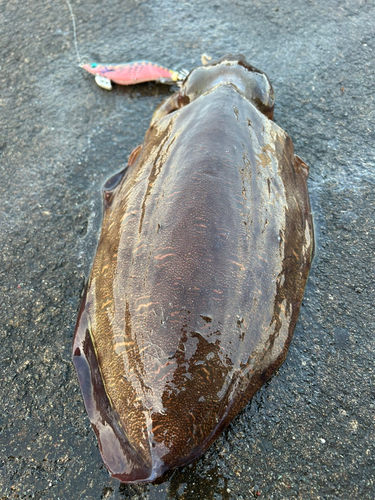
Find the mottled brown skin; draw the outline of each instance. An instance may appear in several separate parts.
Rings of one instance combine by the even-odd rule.
[[[311,262],[313,247],[312,219],[306,183],[308,168],[294,153],[292,141],[286,133],[271,121],[274,103],[272,86],[264,74],[246,63],[242,56],[227,56],[220,60],[191,72],[179,92],[167,100],[155,113],[142,147],[133,152],[127,170],[107,184],[104,194],[104,215],[101,235],[90,278],[77,323],[73,349],[73,357],[90,419],[97,436],[104,461],[112,475],[124,482],[152,481],[169,469],[190,463],[204,452],[284,360],[296,323]]]

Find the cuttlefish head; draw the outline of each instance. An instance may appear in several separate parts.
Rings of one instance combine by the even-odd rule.
[[[273,119],[273,113],[275,100],[273,88],[266,74],[256,68],[248,63],[243,55],[227,55],[202,66],[198,67],[191,71],[183,83],[181,89],[181,93],[188,98],[190,102],[196,99],[201,95],[208,93],[214,88],[221,85],[232,85],[261,112],[270,119]]]

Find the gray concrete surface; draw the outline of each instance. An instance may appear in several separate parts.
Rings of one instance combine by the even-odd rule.
[[[172,90],[155,83],[105,92],[77,66],[69,11],[64,0],[3,0],[0,4],[0,163],[1,229],[0,233],[1,371],[0,398],[0,499],[249,499],[375,499],[374,440],[374,355],[375,209],[374,106],[375,2],[363,0],[249,0],[144,1],[140,0],[72,0],[81,54],[97,62],[120,62],[146,58],[176,69],[197,66],[204,51],[216,57],[231,52],[245,54],[251,63],[268,73],[276,91],[276,122],[292,136],[297,153],[310,165],[309,189],[315,216],[317,251],[300,316],[287,361],[203,457],[194,464],[168,475],[156,485],[124,486],[107,476],[85,410],[70,358],[71,343],[80,295],[95,249],[101,214],[101,186],[107,177],[125,165],[129,153],[142,139],[153,110]]]

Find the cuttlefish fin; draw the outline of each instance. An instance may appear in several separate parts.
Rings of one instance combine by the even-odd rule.
[[[134,164],[140,153],[142,148],[142,145],[138,145],[130,154],[128,160],[128,167],[129,167]]]
[[[142,145],[140,145],[134,149],[129,156],[128,164],[125,168],[111,176],[105,183],[103,187],[103,200],[105,208],[109,208],[111,205],[114,199],[116,189],[127,174],[130,168],[136,161],[142,149]]]
[[[302,160],[296,155],[295,154],[295,159],[294,166],[296,171],[298,172],[302,172],[307,180],[308,177],[309,175],[309,166]]]

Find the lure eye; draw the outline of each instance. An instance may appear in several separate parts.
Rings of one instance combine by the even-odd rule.
[[[96,68],[97,67],[97,63],[92,63],[91,66],[92,68]]]

